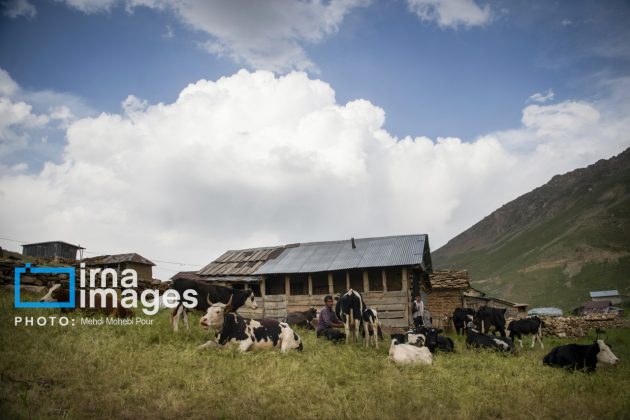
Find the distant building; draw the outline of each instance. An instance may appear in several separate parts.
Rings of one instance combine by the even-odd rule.
[[[606,291],[591,291],[590,296],[592,301],[610,301],[614,305],[622,303],[622,298],[618,291],[619,290],[610,290]]]
[[[595,300],[585,302],[579,307],[573,310],[572,313],[575,315],[602,314],[605,314],[611,312],[618,312],[614,310],[610,300]]]
[[[136,253],[126,253],[128,254],[106,255],[85,259],[86,268],[112,268],[122,273],[123,270],[128,269],[132,269],[136,271],[139,280],[151,281],[153,279],[152,272],[152,267],[156,265],[147,259]]]
[[[74,245],[61,241],[51,241],[47,242],[44,242],[22,245],[23,249],[22,255],[32,257],[54,259],[60,259],[77,260],[77,251],[82,251],[84,248],[78,245]]]

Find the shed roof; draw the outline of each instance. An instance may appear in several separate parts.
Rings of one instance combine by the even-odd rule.
[[[266,261],[279,255],[285,247],[278,246],[274,247],[267,247],[238,250],[231,250],[226,252],[218,258],[207,265],[196,273],[203,276],[229,276],[238,275],[236,276],[250,275],[260,268]]]
[[[155,264],[149,260],[136,253],[125,253],[127,254],[106,255],[88,258],[83,261],[88,265],[101,265],[118,264],[127,262],[131,262],[141,264],[155,266]]]
[[[170,279],[172,281],[182,278],[186,279],[191,280],[203,281],[205,279],[204,277],[199,275],[194,271],[182,271],[184,272],[179,272],[172,276]]]
[[[431,267],[431,262],[427,234],[394,236],[371,238],[362,238],[354,240],[356,247],[352,247],[352,240],[345,240],[321,242],[304,243],[291,247],[286,247],[277,258],[269,260],[257,270],[253,274],[308,273],[361,268],[397,266],[420,265],[424,268]]]
[[[69,246],[73,247],[77,249],[86,249],[78,245],[74,245],[63,241],[47,241],[45,242],[34,243],[28,244],[24,244],[21,246],[25,247],[39,245],[45,245],[55,243],[63,244]]]
[[[590,297],[592,298],[607,297],[614,297],[619,296],[619,294],[618,290],[610,290],[606,291],[591,291],[590,293]]]
[[[467,289],[470,287],[469,276],[468,272],[465,270],[434,270],[430,276],[431,284],[433,289]]]

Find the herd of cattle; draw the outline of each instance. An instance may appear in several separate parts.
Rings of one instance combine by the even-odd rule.
[[[236,345],[240,351],[277,348],[284,352],[294,349],[299,351],[303,349],[302,339],[292,328],[297,327],[313,330],[313,323],[317,316],[315,307],[303,312],[289,313],[284,322],[273,319],[251,319],[243,317],[236,312],[240,307],[258,309],[253,291],[212,285],[188,279],[178,279],[170,286],[182,296],[185,290],[193,289],[197,292],[198,303],[195,309],[206,313],[200,319],[201,328],[217,331],[215,338],[201,345],[200,348]],[[515,352],[514,339],[518,340],[521,350],[523,346],[522,339],[524,335],[532,335],[532,349],[537,341],[543,349],[542,333],[543,321],[535,316],[513,321],[506,327],[505,310],[483,306],[476,311],[469,308],[457,308],[453,314],[453,323],[457,334],[466,334],[465,344],[471,348],[487,348],[508,353]],[[388,357],[396,363],[405,364],[409,363],[432,364],[433,354],[439,352],[455,352],[453,339],[441,335],[442,329],[420,326],[403,333],[392,333]],[[366,346],[373,344],[377,349],[379,339],[383,339],[381,326],[376,309],[367,308],[360,293],[351,289],[336,298],[335,312],[344,325],[346,343],[352,339],[358,341],[360,334],[364,336]],[[591,345],[569,344],[556,347],[542,359],[545,365],[594,372],[598,362],[615,365],[620,362],[607,343],[598,337]],[[187,308],[181,303],[171,311],[171,323],[173,330],[177,332],[180,319],[188,329]],[[42,301],[61,301],[66,297],[61,294],[60,286],[54,285]],[[123,316],[107,301],[101,309],[105,314]]]

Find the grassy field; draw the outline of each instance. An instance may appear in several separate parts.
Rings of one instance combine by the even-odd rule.
[[[497,418],[629,418],[630,409],[630,330],[611,330],[607,338],[622,361],[620,368],[605,367],[590,375],[545,367],[540,362],[546,351],[528,348],[514,356],[466,350],[460,337],[455,337],[457,354],[437,355],[432,366],[397,366],[387,360],[388,343],[384,343],[378,351],[358,344],[336,345],[315,338],[313,333],[300,331],[306,349],[300,353],[259,352],[242,354],[228,349],[197,350],[197,346],[207,340],[207,334],[197,327],[198,316],[192,316],[192,331],[175,334],[169,330],[168,313],[162,312],[153,317],[154,325],[110,326],[81,326],[79,313],[69,316],[77,322],[75,326],[14,326],[14,316],[59,316],[57,310],[13,309],[13,293],[2,291],[0,295],[0,417],[13,419],[70,418],[113,418],[120,419],[167,418]],[[546,338],[546,349],[569,341]]]

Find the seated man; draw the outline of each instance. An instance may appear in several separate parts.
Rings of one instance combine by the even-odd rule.
[[[339,341],[345,339],[345,333],[337,329],[340,328],[344,328],[344,324],[339,319],[333,309],[333,299],[331,295],[326,295],[324,299],[325,305],[321,310],[319,316],[317,330],[317,337],[323,336],[332,341]]]

